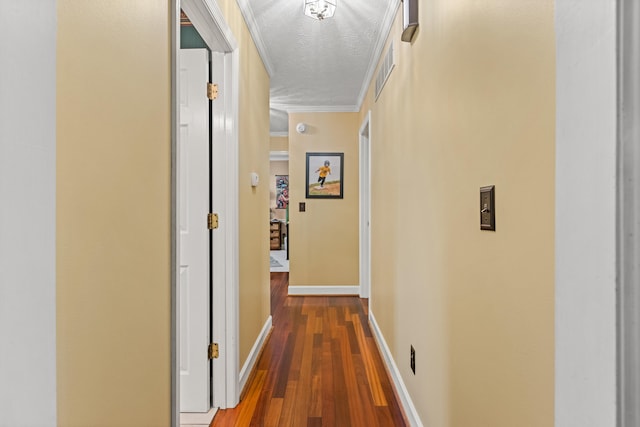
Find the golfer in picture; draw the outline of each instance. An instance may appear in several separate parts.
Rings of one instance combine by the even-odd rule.
[[[319,173],[318,181],[320,184],[319,189],[324,189],[324,185],[326,178],[328,174],[331,174],[330,162],[327,160],[324,161],[324,166],[319,167],[316,171],[316,173]]]

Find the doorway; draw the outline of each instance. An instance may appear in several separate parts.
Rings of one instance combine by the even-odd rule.
[[[371,116],[371,111],[369,111],[366,116],[360,128],[359,135],[359,167],[360,175],[359,179],[360,185],[360,209],[359,213],[360,217],[360,240],[359,244],[360,250],[359,268],[360,284],[360,298],[370,298],[371,256],[371,234],[370,230],[371,216],[371,143],[370,138]]]
[[[238,123],[238,62],[237,43],[216,2],[211,0],[179,0],[174,5],[172,52],[172,202],[172,426],[180,425],[181,391],[181,374],[187,367],[184,362],[189,355],[206,365],[205,392],[205,409],[234,407],[239,401],[237,336],[238,332]],[[206,173],[207,189],[202,198],[206,199],[208,215],[193,219],[194,226],[213,228],[208,239],[208,246],[199,250],[205,252],[209,266],[206,280],[188,286],[199,286],[205,289],[204,305],[207,309],[187,325],[181,324],[181,319],[190,319],[192,307],[180,298],[187,294],[181,286],[181,275],[184,271],[180,264],[182,255],[181,226],[185,224],[184,217],[192,207],[190,203],[181,208],[180,199],[186,188],[184,169],[191,166],[184,162],[184,130],[181,124],[188,123],[192,118],[191,112],[181,108],[180,102],[186,86],[180,54],[180,11],[186,15],[210,52],[210,77],[212,83],[217,83],[217,97],[211,101],[207,113],[207,125],[211,135],[207,160],[210,164]],[[195,322],[204,326],[206,339],[199,338],[198,347],[183,347],[184,343],[193,338]],[[209,213],[217,214],[218,226],[206,227]],[[209,344],[217,344],[218,354],[216,358],[209,358],[214,355]],[[207,86],[203,85],[202,89],[206,94]]]
[[[270,177],[269,181],[270,195],[270,221],[269,225],[270,243],[270,272],[289,272],[289,156],[288,151],[283,150],[281,151],[270,151]]]

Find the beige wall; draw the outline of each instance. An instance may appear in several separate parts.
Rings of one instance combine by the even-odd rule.
[[[336,285],[359,285],[358,250],[358,214],[359,210],[358,181],[358,143],[359,117],[357,113],[292,113],[289,117],[289,161],[290,183],[290,277],[289,284],[293,286]],[[344,152],[344,199],[305,199],[306,152]],[[307,126],[307,131],[303,134],[295,133],[294,126],[303,121]],[[299,202],[306,202],[306,212],[298,212]]]
[[[372,310],[391,349],[423,424],[444,427],[537,427],[554,425],[554,95],[555,91],[554,8],[552,0],[520,2],[505,0],[440,0],[420,3],[420,29],[413,43],[401,43],[399,18],[391,31],[397,55],[396,66],[379,99],[374,103],[371,90],[360,115],[360,122],[368,109],[372,110],[371,134],[372,154]],[[479,187],[496,185],[496,232],[479,230]],[[412,374],[408,366],[410,344],[416,348],[416,375]]]
[[[270,150],[273,151],[288,151],[289,147],[289,138],[287,137],[279,137],[271,136],[270,139]]]
[[[240,232],[239,275],[240,335],[239,339],[240,367],[244,364],[255,341],[270,314],[269,231],[269,189],[267,177],[269,173],[269,129],[269,78],[257,51],[235,0],[217,1],[239,45],[240,62],[239,151],[239,228]],[[256,188],[250,186],[250,175],[254,171],[263,179]]]
[[[269,189],[270,195],[270,207],[273,219],[286,220],[286,209],[277,209],[276,198],[276,175],[289,175],[289,161],[271,161],[270,164]]]
[[[166,1],[142,0],[134,7],[127,1],[93,2],[58,0],[57,70],[57,212],[57,366],[58,426],[168,426],[170,422],[170,55],[169,7]]]
[[[114,426],[141,425],[168,426],[170,422],[170,131],[170,1],[141,0],[136,8],[121,0],[98,4],[71,0],[59,0],[58,4],[57,77],[57,326],[58,426]],[[240,48],[239,164],[240,232],[240,361],[242,365],[269,314],[268,217],[269,198],[267,184],[251,189],[250,171],[268,176],[268,149],[269,127],[268,98],[269,80],[234,0],[220,3]]]
[[[361,114],[337,113],[296,114],[291,123],[308,122],[311,132],[291,136],[291,178],[292,204],[307,202],[306,214],[292,209],[291,285],[350,285],[358,283],[357,131],[365,110],[372,108],[373,205],[372,210],[373,249],[372,308],[424,423],[441,426],[551,426],[553,422],[554,53],[553,2],[439,0],[421,6],[421,27],[414,44],[400,43],[398,20],[392,32],[398,55],[397,66],[377,103],[370,96]],[[133,8],[122,0],[101,4],[58,0],[57,125],[57,323],[58,425],[65,426],[106,425],[169,425],[170,392],[170,244],[169,239],[170,173],[169,8],[166,1],[144,0],[144,7]],[[234,0],[219,2],[240,46],[240,359],[243,363],[269,312],[268,279],[268,188],[249,186],[249,172],[268,175],[268,134],[268,79]],[[340,151],[345,153],[345,200],[304,200],[304,157],[306,151]],[[478,187],[496,184],[497,232],[480,232],[478,224]],[[413,377],[407,366],[409,344],[417,349],[417,374]]]

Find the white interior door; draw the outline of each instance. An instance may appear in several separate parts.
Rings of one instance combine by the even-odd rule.
[[[180,85],[179,89],[180,109],[180,132],[178,140],[178,201],[179,205],[178,220],[180,226],[179,256],[180,272],[178,297],[179,301],[178,315],[179,323],[180,412],[207,412],[210,408],[210,365],[207,354],[210,339],[209,316],[210,287],[209,266],[209,231],[207,227],[207,216],[209,209],[209,111],[206,87],[208,80],[208,52],[204,49],[180,50]]]

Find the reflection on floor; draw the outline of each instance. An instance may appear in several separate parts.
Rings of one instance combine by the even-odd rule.
[[[368,301],[354,296],[288,296],[288,273],[272,273],[271,278],[271,310],[273,318],[273,328],[247,384],[237,408],[219,410],[211,427],[283,426],[288,427],[404,427],[408,425],[368,323]]]
[[[286,259],[286,250],[270,250],[271,265],[270,272],[289,272],[289,260]]]

